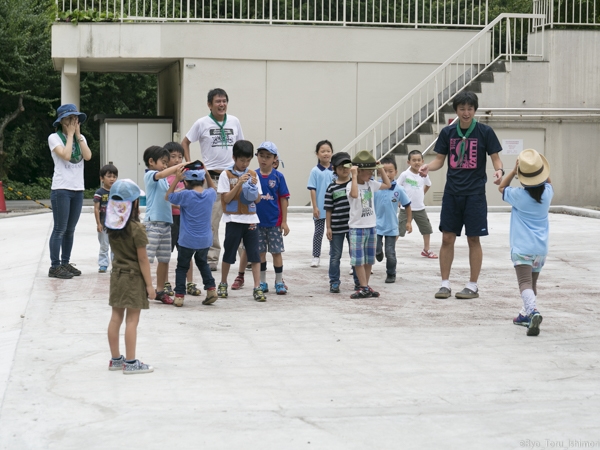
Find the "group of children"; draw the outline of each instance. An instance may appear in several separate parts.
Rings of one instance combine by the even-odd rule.
[[[132,180],[118,180],[118,169],[109,163],[100,170],[102,188],[94,195],[95,213],[100,245],[99,272],[106,272],[109,264],[109,242],[112,255],[110,301],[113,313],[107,331],[112,356],[108,370],[122,370],[124,374],[151,373],[154,368],[135,359],[135,343],[140,310],[149,308],[148,298],[183,307],[185,293],[198,296],[200,291],[193,282],[190,264],[193,258],[200,272],[206,293],[203,304],[208,305],[228,296],[228,273],[240,252],[240,269],[231,289],[243,287],[246,264],[250,262],[253,279],[253,299],[259,302],[266,302],[266,252],[272,253],[275,273],[275,292],[280,295],[286,294],[288,288],[283,279],[283,236],[288,235],[287,212],[289,193],[284,175],[275,168],[279,165],[277,147],[271,142],[263,142],[255,152],[251,142],[242,139],[233,145],[233,167],[221,173],[216,187],[201,162],[182,163],[183,150],[177,143],[150,147],[144,152],[146,210],[144,226],[139,223],[139,197],[144,194]],[[424,159],[419,151],[408,154],[408,169],[399,176],[395,158],[385,158],[377,162],[369,151],[361,151],[352,158],[345,152],[334,153],[330,141],[320,141],[316,149],[319,164],[312,170],[309,181],[315,226],[312,266],[319,266],[320,250],[324,230],[331,244],[329,269],[330,293],[340,293],[340,263],[344,240],[348,241],[355,286],[350,298],[359,299],[381,296],[369,283],[373,263],[386,259],[386,284],[396,281],[395,243],[398,237],[412,232],[412,219],[416,221],[424,240],[423,257],[438,258],[429,248],[432,229],[424,207],[424,195],[431,182],[417,173]],[[524,306],[514,323],[528,326],[528,335],[537,335],[542,318],[535,306],[536,282],[547,252],[547,214],[552,193],[547,162],[543,159],[547,172],[537,172],[536,183],[545,176],[541,184],[531,186],[523,175],[524,189],[511,189],[508,185],[519,169],[517,165],[500,187],[504,199],[513,205],[511,224],[511,256],[516,268]],[[207,261],[208,250],[212,242],[211,211],[220,193],[226,230],[220,284],[216,284]],[[174,293],[169,292],[168,267],[174,244],[178,249]],[[119,348],[119,331],[124,318],[126,322],[125,340],[126,356],[121,355]],[[533,253],[518,248],[517,240],[524,247],[532,239],[539,244]],[[156,256],[158,260],[155,289],[149,267]],[[258,156],[258,171],[249,170],[253,155]],[[513,237],[513,228],[519,228],[523,237]],[[545,223],[546,234],[537,236]],[[535,219],[542,223],[529,226]],[[372,176],[377,170],[378,180]]]

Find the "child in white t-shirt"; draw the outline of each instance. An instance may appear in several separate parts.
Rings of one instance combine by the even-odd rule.
[[[372,266],[375,261],[376,237],[376,219],[374,195],[379,189],[390,189],[390,181],[383,168],[368,151],[362,150],[352,160],[352,181],[346,187],[347,195],[350,206],[349,227],[351,266],[354,266],[359,282],[357,289],[350,297],[354,299],[359,299],[373,297],[379,297],[380,294],[368,286]],[[383,182],[374,181],[371,176],[376,168]]]
[[[430,250],[430,237],[433,231],[432,227],[425,209],[424,200],[424,196],[432,184],[428,176],[423,177],[419,175],[419,169],[423,164],[423,158],[422,153],[418,150],[413,150],[408,155],[408,162],[409,168],[400,174],[398,180],[398,184],[402,186],[408,195],[411,201],[412,217],[415,221],[423,238],[424,244],[421,256],[432,259],[437,259],[438,257],[435,253]],[[406,233],[407,214],[403,207],[400,212],[399,221],[399,236],[404,237]]]

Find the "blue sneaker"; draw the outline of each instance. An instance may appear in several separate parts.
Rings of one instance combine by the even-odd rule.
[[[535,310],[530,314],[529,319],[530,321],[527,332],[527,336],[538,336],[540,332],[540,330],[539,326],[542,322],[543,318],[540,313],[536,310]]]
[[[262,290],[263,293],[265,293],[269,292],[268,285],[266,282],[261,282],[259,286],[259,289]]]
[[[107,266],[100,266],[98,272],[101,273],[106,273],[107,271]]]
[[[519,314],[518,317],[514,318],[513,320],[513,324],[522,326],[529,327],[530,320],[530,316],[524,316],[521,314]]]
[[[339,282],[335,282],[330,284],[330,293],[340,293],[340,284]]]
[[[277,296],[278,295],[283,295],[287,294],[287,290],[283,282],[279,283],[275,283],[275,288]],[[264,289],[263,292],[265,292]]]

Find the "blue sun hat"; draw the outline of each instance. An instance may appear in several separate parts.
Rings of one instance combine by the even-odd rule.
[[[146,194],[138,187],[136,183],[129,179],[118,179],[112,186],[109,193],[109,200],[106,207],[105,227],[111,229],[123,229],[126,225],[132,210],[132,203],[138,198]]]
[[[259,195],[258,188],[257,184],[253,184],[251,177],[242,185],[242,191],[240,195],[240,201],[245,205],[249,205],[253,203],[257,200]]]
[[[53,124],[53,127],[57,128],[63,118],[73,115],[77,115],[79,118],[79,123],[82,124],[87,120],[87,116],[85,113],[79,112],[74,104],[65,104],[60,106],[57,110],[57,117]]]
[[[199,170],[186,170],[184,173],[184,180],[191,181],[204,181],[206,172],[204,172],[206,171],[201,169]]]

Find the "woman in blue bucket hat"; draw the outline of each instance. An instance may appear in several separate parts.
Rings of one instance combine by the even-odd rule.
[[[80,216],[83,202],[84,180],[84,160],[89,161],[92,155],[85,138],[80,132],[80,126],[87,119],[87,115],[78,111],[74,104],[63,104],[57,110],[57,117],[53,124],[57,131],[48,137],[48,143],[54,163],[54,170],[51,189],[51,201],[54,223],[53,229],[49,244],[51,261],[51,266],[49,270],[49,277],[68,279],[82,274],[70,262],[75,228]]]

